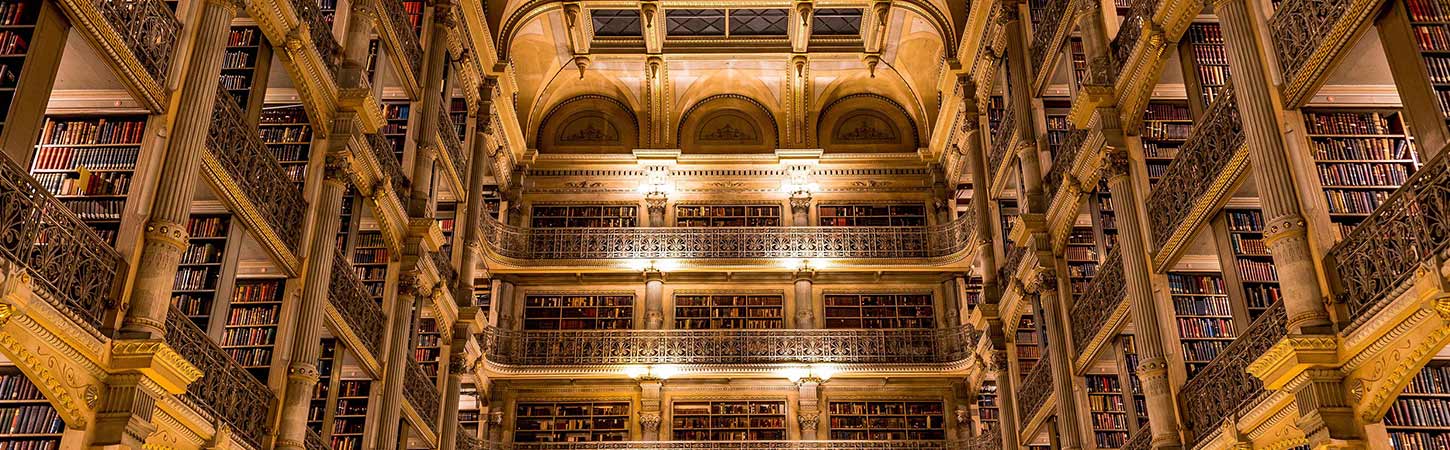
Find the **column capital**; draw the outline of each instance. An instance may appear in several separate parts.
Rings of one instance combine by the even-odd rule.
[[[1103,152],[1103,174],[1109,181],[1113,181],[1119,178],[1130,176],[1131,170],[1131,160],[1128,152],[1124,149],[1106,148]]]

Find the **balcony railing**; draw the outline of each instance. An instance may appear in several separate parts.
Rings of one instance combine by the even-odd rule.
[[[1330,252],[1331,265],[1337,274],[1338,299],[1347,306],[1350,322],[1345,331],[1351,331],[1371,318],[1393,300],[1395,291],[1416,273],[1417,267],[1433,264],[1437,256],[1450,249],[1450,160],[1449,151],[1442,150],[1439,155],[1425,165]]]
[[[835,440],[831,441],[645,441],[550,443],[528,443],[494,444],[491,448],[513,450],[955,450],[963,447],[958,443],[949,441],[874,441],[866,440],[856,441]]]
[[[1053,199],[1062,185],[1064,178],[1068,176],[1077,158],[1085,144],[1090,130],[1079,129],[1069,131],[1067,137],[1059,147],[1058,153],[1054,156],[1051,167],[1045,176],[1043,185],[1049,200]]]
[[[523,331],[488,328],[478,337],[485,354],[491,362],[508,365],[701,364],[834,363],[952,363],[967,359],[980,333],[970,326],[957,329],[832,329],[718,330],[623,330]]]
[[[224,421],[235,431],[235,435],[255,448],[262,448],[261,444],[270,433],[271,413],[277,400],[273,392],[234,360],[181,312],[173,307],[167,316],[165,337],[168,344],[179,354],[204,374],[188,386],[187,394],[181,397],[185,402]]]
[[[963,450],[1002,450],[1001,436],[1001,432],[997,425],[990,425],[979,434],[966,441],[959,447]],[[963,423],[958,426],[968,426]]]
[[[329,287],[329,299],[334,307],[372,355],[379,358],[387,319],[380,305],[373,298],[350,264],[340,255],[335,255]]]
[[[438,421],[438,415],[440,411],[440,395],[433,383],[416,361],[409,357],[404,379],[404,395],[419,415],[430,429],[437,429]]]
[[[1177,232],[1182,222],[1192,214],[1201,197],[1212,188],[1222,172],[1228,167],[1245,140],[1232,87],[1226,85],[1221,94],[1206,113],[1203,120],[1196,124],[1182,148],[1167,169],[1163,177],[1155,186],[1147,201],[1147,210],[1155,213],[1149,214],[1150,228],[1155,248],[1163,248]]]
[[[1131,0],[1131,5],[1128,16],[1124,18],[1120,25],[1117,35],[1110,41],[1109,48],[1113,57],[1111,66],[1114,74],[1122,73],[1123,67],[1131,57],[1133,51],[1142,35],[1143,30],[1154,17],[1160,0]]]
[[[1025,378],[1019,391],[1019,406],[1024,420],[1034,416],[1039,409],[1044,406],[1048,399],[1055,392],[1052,385],[1051,364],[1044,354]]]
[[[207,143],[209,149],[239,187],[253,203],[262,217],[289,249],[296,251],[300,240],[306,203],[300,191],[261,141],[255,127],[247,123],[240,108],[232,97],[219,86]]]
[[[25,269],[45,295],[40,295],[59,311],[70,316],[78,323],[89,325],[94,333],[101,328],[106,309],[112,304],[126,264],[124,258],[87,225],[8,157],[0,156],[0,255]]]
[[[368,134],[366,136],[374,156],[380,166],[382,174],[391,185],[395,194],[400,202],[409,192],[409,179],[402,169],[399,161],[394,153],[392,144],[384,137],[378,134]]]
[[[1150,426],[1146,424],[1139,427],[1138,431],[1132,435],[1122,448],[1122,450],[1152,450],[1152,435]]]
[[[1105,331],[1104,328],[1120,304],[1125,301],[1125,284],[1122,259],[1116,245],[1101,265],[1084,295],[1075,301],[1070,312],[1073,347],[1078,352],[1083,352],[1096,335]]]
[[[1282,302],[1274,305],[1254,322],[1245,332],[1226,347],[1202,370],[1186,383],[1180,392],[1179,399],[1182,409],[1184,426],[1195,440],[1200,440],[1213,433],[1224,419],[1232,418],[1241,408],[1252,405],[1266,392],[1261,381],[1247,371],[1248,366],[1266,352],[1286,335],[1286,313]]]
[[[1004,112],[1004,116],[992,133],[991,152],[988,159],[988,165],[989,171],[987,175],[989,183],[994,181],[993,177],[1000,173],[1001,167],[1010,158],[1008,154],[1011,148],[1012,140],[1016,132],[1015,117],[1010,104]]]
[[[306,450],[330,450],[331,448],[317,433],[310,428],[306,430],[305,442]]]
[[[341,47],[333,35],[331,24],[325,21],[317,0],[292,0],[291,2],[300,20],[308,26],[309,35],[322,61],[326,66],[329,73],[335,80],[339,72],[342,53]]]
[[[93,0],[93,3],[118,34],[148,74],[159,84],[164,84],[168,74],[175,47],[180,35],[181,25],[165,2],[158,0]]]
[[[400,55],[410,68],[412,77],[416,79],[421,78],[421,68],[423,51],[419,42],[419,38],[408,18],[403,5],[400,0],[382,0],[377,3],[381,8],[381,13],[390,25],[399,48]]]
[[[448,103],[444,102],[439,109],[437,126],[443,147],[448,153],[450,161],[456,174],[462,182],[469,176],[467,172],[469,165],[468,158],[463,149],[462,141],[458,135],[449,115],[445,109]]]
[[[1033,18],[1037,19],[1037,24],[1032,28],[1033,33],[1030,51],[1032,73],[1034,77],[1041,77],[1049,51],[1054,50],[1058,43],[1054,41],[1064,20],[1071,21],[1074,15],[1066,10],[1073,1],[1069,0],[1048,0],[1041,8],[1031,11]]]
[[[870,227],[723,227],[701,228],[686,227],[582,228],[523,228],[507,225],[485,216],[482,227],[486,244],[491,251],[508,258],[544,260],[645,259],[687,259],[814,258],[937,258],[955,255],[968,249],[973,229],[972,214],[967,214],[950,223],[926,226]]]

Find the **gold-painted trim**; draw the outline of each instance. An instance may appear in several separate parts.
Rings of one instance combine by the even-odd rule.
[[[1156,272],[1163,273],[1171,269],[1172,263],[1190,242],[1194,231],[1207,222],[1210,217],[1217,211],[1217,206],[1224,202],[1246,169],[1248,161],[1248,147],[1244,145],[1237,148],[1230,160],[1214,180],[1209,189],[1199,196],[1190,213],[1179,221],[1171,237],[1153,253],[1153,265]]]
[[[274,229],[261,215],[256,205],[233,179],[209,148],[203,153],[203,166],[208,178],[218,195],[252,231],[256,232],[259,241],[278,264],[279,268],[289,277],[297,277],[300,272],[300,260],[281,239],[279,231]]]

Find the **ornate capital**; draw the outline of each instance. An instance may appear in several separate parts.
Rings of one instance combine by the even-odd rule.
[[[1011,22],[1019,19],[1019,12],[1015,2],[1007,2],[1001,4],[997,18],[997,25],[1005,25]]]
[[[1126,177],[1130,175],[1131,162],[1127,151],[1123,149],[1114,149],[1110,148],[1104,150],[1103,170],[1105,175],[1109,180],[1120,177]]]
[[[650,192],[645,195],[645,199],[647,207],[651,212],[662,212],[665,210],[668,200],[667,194],[660,192]]]
[[[149,243],[153,242],[164,245],[178,251],[183,251],[188,248],[190,236],[184,224],[155,219],[147,222],[144,233],[146,241]]]
[[[814,430],[818,428],[820,417],[819,413],[813,412],[801,412],[797,417],[799,425],[802,430]]]
[[[288,377],[290,380],[303,381],[309,384],[315,384],[320,378],[320,373],[314,363],[293,362],[288,369]]]
[[[657,412],[641,412],[640,414],[639,421],[644,431],[651,432],[658,432],[662,420],[661,415]]]
[[[330,153],[326,155],[324,166],[324,180],[332,182],[347,183],[351,178],[352,166],[350,157],[344,154],[336,153]]]
[[[790,206],[792,211],[803,210],[808,210],[812,200],[812,196],[808,193],[804,193],[800,194],[794,194],[789,198]]]

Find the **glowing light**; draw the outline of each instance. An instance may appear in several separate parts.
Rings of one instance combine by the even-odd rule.
[[[649,367],[645,366],[628,366],[623,369],[625,375],[633,379],[639,379],[649,374]]]
[[[783,369],[778,372],[781,376],[793,382],[797,382],[803,378],[810,376],[810,370],[803,367],[792,367]]]

